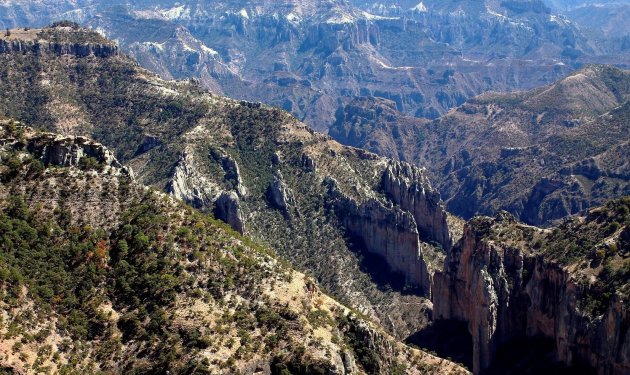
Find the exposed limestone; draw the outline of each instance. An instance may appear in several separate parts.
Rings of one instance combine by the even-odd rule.
[[[123,167],[114,156],[113,152],[103,145],[99,143],[80,136],[65,136],[49,133],[44,133],[38,134],[31,129],[18,124],[19,130],[22,134],[17,136],[5,133],[0,141],[0,146],[9,147],[14,147],[21,143],[26,150],[46,165],[52,165],[62,167],[81,167],[81,159],[91,158],[97,163],[99,168],[106,169],[111,173],[123,173],[133,178],[133,173],[131,169],[127,167]]]
[[[431,282],[427,265],[424,260],[421,252],[417,224],[412,214],[397,207],[392,206],[388,207],[376,200],[370,200],[360,203],[342,194],[336,187],[336,182],[329,176],[324,182],[329,187],[329,192],[334,198],[335,211],[341,218],[345,228],[353,236],[360,240],[367,251],[381,256],[386,260],[390,270],[403,274],[409,285],[420,287],[429,295]]]
[[[0,53],[19,53],[52,54],[58,56],[69,55],[82,58],[83,57],[93,56],[103,58],[118,56],[120,53],[117,45],[94,32],[79,28],[65,27],[56,27],[45,29],[15,29],[8,32],[0,37]]]
[[[0,40],[0,53],[41,53],[44,51],[60,56],[65,55],[70,55],[80,57],[94,56],[104,58],[118,55],[119,51],[117,46],[96,44],[78,44],[47,43],[16,41],[10,41]]]
[[[223,166],[225,170],[225,181],[237,182],[234,186],[236,191],[226,191],[214,181],[211,180],[201,172],[195,160],[195,155],[191,148],[180,155],[180,160],[175,167],[166,189],[174,197],[190,204],[195,207],[214,211],[214,215],[227,223],[236,231],[243,233],[244,229],[243,216],[240,203],[240,197],[246,196],[247,190],[241,182],[238,166],[234,160],[226,155],[223,159]]]
[[[29,150],[37,154],[41,155],[41,159],[46,165],[50,164],[67,167],[79,165],[79,161],[84,157],[92,157],[101,163],[118,168],[122,168],[122,166],[115,158],[112,152],[101,144],[89,140],[83,137],[78,137],[60,136],[51,134],[47,134],[29,144]]]
[[[627,304],[627,296],[615,295],[603,316],[590,316],[579,307],[578,302],[585,292],[569,269],[547,259],[544,254],[530,249],[525,245],[492,240],[492,228],[515,228],[531,234],[542,233],[539,229],[518,224],[509,215],[501,214],[496,219],[486,218],[476,218],[465,226],[464,236],[448,255],[443,271],[435,273],[433,290],[434,314],[435,319],[450,319],[466,321],[473,340],[473,371],[479,373],[490,365],[500,345],[517,338],[543,336],[555,340],[557,360],[569,364],[579,361],[585,362],[597,370],[599,374],[620,374],[630,372],[630,311]]]
[[[229,181],[233,181],[235,184],[235,188],[239,195],[239,196],[243,197],[247,195],[247,189],[244,184],[241,176],[239,167],[236,161],[230,156],[226,155],[223,159],[223,168],[225,172],[225,179]]]
[[[199,172],[194,163],[194,157],[192,152],[185,152],[180,156],[180,160],[176,165],[166,190],[174,197],[189,203],[195,207],[209,207],[214,200],[214,197],[218,195],[219,191],[218,186],[209,180]]]
[[[295,199],[292,192],[283,180],[282,174],[278,170],[274,175],[274,176],[268,190],[268,196],[271,204],[282,211],[284,216],[288,221],[291,217],[291,211],[295,204]]]
[[[242,234],[244,230],[243,218],[242,211],[240,207],[240,201],[238,195],[234,192],[222,192],[217,199],[215,203],[214,215],[219,219],[227,223],[235,230]]]
[[[418,226],[418,230],[430,240],[438,242],[447,250],[451,245],[451,237],[447,223],[447,214],[441,203],[439,191],[433,190],[424,170],[405,163],[391,161],[383,175],[382,188],[395,204],[399,205],[402,209],[412,213]]]

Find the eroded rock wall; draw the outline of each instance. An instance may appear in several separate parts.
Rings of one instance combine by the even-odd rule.
[[[517,338],[544,336],[555,341],[557,360],[569,364],[580,362],[590,365],[600,374],[624,374],[630,372],[630,318],[627,301],[619,296],[615,296],[603,316],[592,317],[580,309],[578,302],[584,290],[565,268],[526,247],[508,244],[503,241],[494,241],[488,237],[488,229],[494,225],[514,225],[514,220],[504,216],[496,219],[476,218],[466,225],[463,238],[453,247],[446,259],[443,271],[434,275],[433,299],[435,319],[450,319],[466,321],[473,341],[473,371],[479,373],[491,364],[500,345]]]

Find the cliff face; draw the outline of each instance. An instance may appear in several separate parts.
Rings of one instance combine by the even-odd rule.
[[[0,40],[0,53],[51,53],[59,56],[66,55],[72,55],[78,57],[86,57],[91,55],[104,58],[119,55],[118,46],[95,44],[70,44],[27,42],[17,41],[10,41]]]
[[[337,186],[337,182],[329,177],[323,182],[328,188],[328,194],[333,197],[335,212],[341,219],[346,230],[363,244],[367,251],[382,256],[391,270],[403,274],[409,285],[421,287],[428,296],[431,292],[431,272],[423,251],[421,240],[438,242],[447,249],[450,245],[451,239],[446,221],[447,215],[442,205],[437,192],[433,190],[423,170],[404,163],[391,161],[382,172],[380,191],[389,198],[385,201],[372,198],[364,201],[354,199],[345,195]]]
[[[425,170],[406,163],[391,163],[383,174],[382,185],[384,191],[394,203],[412,214],[417,224],[419,230],[425,238],[439,243],[446,249],[450,248],[452,240],[447,223],[447,215],[442,205],[439,192],[433,189],[426,174]]]
[[[422,288],[426,294],[430,296],[430,273],[421,251],[416,221],[411,214],[396,207],[388,207],[375,200],[371,200],[360,204],[353,200],[343,196],[338,196],[335,205],[337,214],[341,217],[344,226],[351,235],[359,240],[368,252],[382,256],[391,270],[402,274],[409,285]]]
[[[494,219],[477,217],[466,225],[463,237],[448,255],[443,271],[434,275],[434,318],[439,319],[450,319],[466,321],[473,340],[473,369],[477,374],[491,365],[499,348],[512,340],[540,336],[553,339],[555,359],[566,364],[585,363],[596,369],[599,374],[623,374],[630,370],[630,318],[628,306],[628,279],[630,268],[624,257],[628,252],[627,248],[617,254],[617,245],[625,246],[619,231],[610,232],[601,216],[556,229],[553,233],[518,224],[505,213]],[[602,250],[587,261],[582,258],[572,258],[570,241],[584,246],[584,236],[594,237],[596,241],[592,249],[614,249],[614,252]],[[563,233],[571,233],[570,240],[559,239]],[[617,220],[627,223],[627,216]],[[556,251],[564,252],[560,257]]]

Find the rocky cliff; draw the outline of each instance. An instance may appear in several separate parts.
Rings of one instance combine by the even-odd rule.
[[[388,207],[375,199],[360,203],[340,193],[333,178],[329,178],[325,182],[328,186],[330,194],[334,197],[335,212],[339,215],[346,230],[362,244],[368,252],[382,256],[391,269],[402,274],[409,285],[421,288],[426,294],[430,296],[430,272],[421,251],[417,224],[412,214],[397,207]]]
[[[419,232],[427,239],[440,243],[445,250],[451,247],[451,236],[447,222],[447,214],[442,206],[439,192],[432,188],[425,170],[406,163],[391,163],[383,175],[382,181],[383,191],[391,198],[394,203],[412,214],[417,224]]]
[[[630,272],[628,253],[629,200],[625,198],[611,203],[604,208],[594,210],[584,219],[576,219],[550,232],[519,224],[506,212],[494,218],[476,218],[466,225],[463,237],[449,253],[443,271],[436,273],[433,298],[435,318],[466,321],[473,341],[473,369],[476,374],[492,366],[497,357],[497,351],[504,345],[523,338],[547,337],[553,341],[553,358],[567,365],[589,365],[600,374],[623,374],[630,370],[630,341],[628,299]]]

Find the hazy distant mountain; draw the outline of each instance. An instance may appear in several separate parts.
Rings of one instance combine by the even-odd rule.
[[[558,10],[563,11],[569,10],[580,7],[589,6],[607,6],[626,5],[630,4],[630,0],[545,0],[545,2],[554,8]]]
[[[475,373],[579,373],[626,374],[630,368],[630,198],[620,198],[547,230],[521,224],[507,212],[472,219],[466,224],[448,214],[427,176],[435,173],[452,209],[490,212],[505,207],[531,222],[552,220],[629,191],[630,74],[611,66],[590,65],[550,85],[525,92],[477,96],[434,122],[400,113],[397,101],[374,97],[342,97],[331,133],[350,142],[362,142],[425,164],[428,170],[338,143],[278,108],[219,96],[206,92],[197,81],[167,81],[140,67],[103,36],[64,21],[46,29],[13,29],[0,35],[0,297],[1,322],[0,373],[79,372],[144,373],[349,374],[388,374],[467,373],[462,367],[397,342],[384,329],[450,357],[463,362]],[[338,31],[366,27],[354,13],[345,13],[329,27]],[[329,43],[316,38],[302,50],[321,58]],[[367,51],[365,40],[331,51]],[[321,291],[318,285],[362,313],[338,303]],[[174,59],[202,54],[176,35],[190,53]],[[456,73],[448,72],[435,85],[446,86]],[[141,30],[132,16],[127,32]],[[267,34],[259,34],[250,41],[269,42]],[[38,131],[15,123],[14,118],[36,126]],[[216,56],[226,51],[203,49],[203,53]],[[313,276],[294,271],[284,259]],[[230,227],[199,211],[210,211]],[[326,21],[316,26],[329,36]],[[238,19],[254,18],[247,9]],[[233,35],[251,35],[246,27]]]
[[[529,224],[545,225],[617,197],[630,194],[629,134],[630,102],[630,72],[604,66],[588,66],[546,87],[515,94],[501,94],[487,93],[472,99],[432,123],[402,115],[386,103],[357,104],[348,102],[339,113],[330,133],[345,143],[426,166],[451,211],[466,218],[479,214],[492,214],[500,210],[507,210]]]

